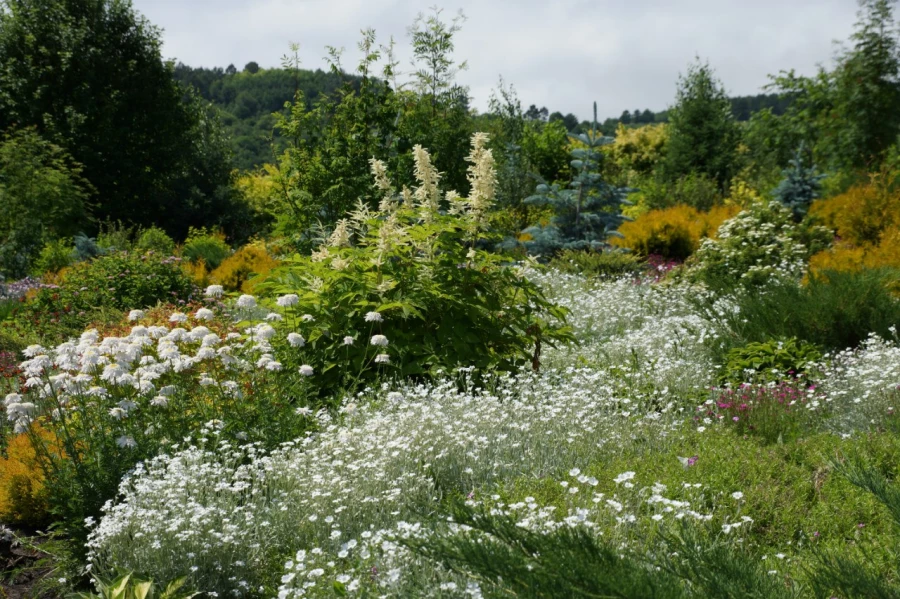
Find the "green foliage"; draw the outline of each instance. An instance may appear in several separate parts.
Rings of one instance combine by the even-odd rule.
[[[790,162],[790,166],[782,171],[784,178],[778,186],[773,190],[772,194],[775,199],[791,210],[795,221],[799,222],[806,214],[813,201],[819,197],[822,188],[821,182],[826,176],[818,173],[814,164],[806,168],[803,163],[804,148],[801,146],[795,153]]]
[[[690,65],[686,75],[680,77],[675,106],[669,110],[669,139],[663,172],[670,181],[694,173],[704,175],[715,181],[721,191],[727,189],[735,168],[740,132],[734,118],[728,98],[709,65],[698,61]]]
[[[632,189],[613,187],[603,180],[601,173],[604,155],[600,148],[613,142],[612,138],[600,136],[596,124],[596,102],[594,108],[594,128],[589,133],[573,136],[577,146],[570,152],[573,158],[571,165],[578,172],[566,189],[541,179],[534,195],[525,199],[526,203],[542,206],[552,206],[556,214],[550,226],[533,226],[522,232],[528,237],[524,243],[530,253],[548,256],[561,249],[590,249],[595,250],[608,248],[607,239],[623,221],[621,207],[630,203],[624,198]]]
[[[850,40],[851,46],[838,54],[836,67],[830,72],[823,68],[813,77],[800,77],[792,70],[775,77],[771,86],[784,95],[792,96],[794,101],[784,116],[788,128],[795,133],[789,141],[795,147],[798,136],[811,145],[818,160],[831,168],[854,170],[879,162],[900,131],[900,48],[891,0],[860,0],[859,17]]]
[[[637,183],[640,187],[639,191],[628,197],[639,206],[645,206],[651,210],[668,208],[683,204],[701,211],[707,211],[721,203],[723,195],[715,180],[701,173],[693,172],[672,181],[658,174],[636,179]]]
[[[204,228],[196,229],[191,228],[182,250],[182,256],[189,261],[196,263],[203,261],[207,268],[211,270],[217,268],[231,253],[231,249],[225,241],[222,233],[211,232]]]
[[[187,578],[185,577],[169,582],[164,589],[160,589],[154,581],[142,579],[130,572],[122,574],[110,581],[105,581],[95,578],[94,582],[97,592],[79,592],[72,596],[78,599],[191,599],[201,593],[188,593],[181,590],[185,585]]]
[[[573,250],[562,250],[550,263],[550,267],[564,272],[581,274],[587,277],[615,278],[627,275],[638,276],[644,272],[646,266],[643,260],[635,254],[623,251],[611,250],[600,252]]]
[[[807,366],[821,359],[822,355],[816,346],[796,338],[790,338],[782,340],[769,340],[765,342],[752,342],[740,347],[731,348],[725,356],[720,382],[740,383],[748,380],[748,371],[754,373],[753,377],[757,380],[785,380],[796,377],[806,372]]]
[[[805,223],[795,224],[791,212],[777,202],[756,202],[719,227],[717,239],[705,239],[690,261],[690,277],[715,289],[727,289],[739,286],[750,288],[770,281],[774,278],[799,279],[803,274],[809,257],[829,244],[832,238],[831,233],[822,227]]]
[[[40,254],[36,260],[32,269],[34,274],[39,276],[45,273],[55,273],[67,267],[73,263],[75,257],[71,240],[64,238],[48,242],[42,249]]]
[[[166,234],[163,230],[156,227],[151,227],[141,231],[134,244],[134,249],[141,252],[145,252],[152,251],[167,256],[173,255],[175,248],[175,243],[173,239]]]
[[[137,228],[126,224],[121,221],[109,221],[109,220],[100,224],[96,242],[102,252],[115,251],[128,251],[132,249],[133,241]]]
[[[767,286],[765,293],[744,293],[737,297],[738,313],[725,316],[725,323],[734,335],[727,341],[735,346],[751,342],[765,342],[771,339],[796,338],[799,343],[809,343],[828,350],[842,350],[858,346],[872,332],[884,338],[892,338],[891,327],[900,321],[900,303],[891,291],[897,276],[895,271],[866,269],[858,271],[824,271],[811,278],[805,287],[792,282]]]
[[[293,350],[290,366],[311,365],[316,376],[310,380],[324,391],[348,387],[377,376],[423,377],[450,371],[459,366],[473,366],[480,374],[491,370],[514,370],[529,361],[538,369],[542,344],[570,338],[562,324],[566,312],[547,301],[539,288],[493,254],[472,247],[484,228],[487,207],[493,196],[493,161],[482,134],[475,134],[470,159],[472,194],[468,200],[452,199],[451,215],[438,212],[437,174],[426,151],[417,149],[416,159],[419,188],[396,197],[381,162],[372,161],[376,184],[384,195],[379,213],[370,212],[363,204],[339,224],[313,256],[295,256],[273,271],[259,289],[283,296],[279,303],[293,307],[284,327],[303,335],[306,349]]]
[[[231,168],[225,139],[221,136],[215,115],[192,91],[182,88],[172,77],[172,65],[162,60],[160,32],[124,0],[3,0],[0,4],[0,63],[8,67],[0,71],[0,132],[13,127],[35,127],[41,136],[65,149],[83,168],[83,176],[96,190],[93,214],[99,219],[146,225],[156,224],[177,236],[183,236],[188,227],[216,223],[224,214],[238,212],[241,207],[227,190]]]
[[[41,138],[33,128],[8,132],[0,141],[0,274],[10,278],[20,278],[29,272],[45,244],[76,233],[86,221],[87,200],[90,187],[81,176],[81,169],[62,148]],[[0,10],[0,24],[3,17]]]

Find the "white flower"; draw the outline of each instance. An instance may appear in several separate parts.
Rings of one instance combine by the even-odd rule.
[[[194,313],[194,318],[198,320],[210,320],[214,318],[214,314],[213,311],[207,308],[200,308]]]
[[[296,408],[295,412],[297,415],[304,416],[309,416],[314,412],[311,408],[307,406],[302,406],[304,407],[300,407]]]
[[[390,358],[388,354],[378,354],[375,358],[374,362],[378,364],[386,364],[390,363]]]
[[[144,310],[131,310],[128,315],[128,320],[133,322],[144,318],[145,314]]]
[[[308,377],[313,375],[314,371],[311,365],[300,365],[299,372],[300,375]]]
[[[632,471],[628,471],[621,474],[617,476],[613,481],[617,484],[632,480],[635,476],[636,473]]]
[[[739,501],[740,500],[741,500],[744,496],[743,492],[738,491],[731,494],[732,498]]]
[[[315,319],[312,315],[308,314],[304,314],[301,318],[304,322],[313,322]]]
[[[265,366],[266,370],[273,371],[280,371],[282,368],[282,364],[279,362],[273,360],[266,363]]]
[[[388,345],[388,340],[386,336],[380,334],[372,336],[370,341],[371,345],[384,347]]]
[[[297,333],[292,332],[287,335],[287,339],[289,344],[293,347],[303,347],[305,344],[305,340],[303,336]]]
[[[387,401],[392,402],[390,403],[395,403],[403,401],[404,397],[402,393],[396,392],[390,392],[387,396]]]
[[[278,306],[283,307],[288,307],[296,305],[299,303],[299,299],[298,295],[294,294],[288,294],[278,297],[276,302]]]
[[[284,320],[282,315],[278,313],[273,312],[268,314],[267,313],[266,320],[271,322],[274,321],[280,321]]]
[[[219,285],[211,285],[206,288],[205,293],[205,297],[215,298],[219,298],[223,296],[224,292],[223,286]]]
[[[9,406],[16,403],[21,403],[22,399],[21,395],[14,393],[10,393],[6,395],[4,401],[4,405],[8,407]]]
[[[581,472],[579,468],[574,468],[569,471],[569,475],[573,477],[577,477]]]
[[[120,407],[114,407],[109,410],[109,415],[114,418],[118,420],[125,418],[127,414],[125,410]]]
[[[187,316],[184,314],[179,312],[175,312],[170,315],[169,320],[171,322],[184,322],[187,320]]]
[[[251,309],[256,307],[257,303],[255,297],[251,295],[244,294],[239,297],[236,303],[238,308],[247,309]]]
[[[374,311],[369,311],[365,316],[365,322],[382,322],[383,320],[381,313]]]
[[[133,437],[124,435],[117,438],[116,442],[119,447],[126,448],[131,448],[136,446],[137,444]]]
[[[153,398],[150,402],[151,406],[164,408],[168,406],[169,401],[167,397],[162,395],[160,395]]]
[[[347,346],[352,345],[353,345],[355,339],[351,336],[345,336],[343,339],[343,345]]]

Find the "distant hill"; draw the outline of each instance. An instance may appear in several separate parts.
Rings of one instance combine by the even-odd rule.
[[[175,77],[179,82],[193,86],[200,95],[219,109],[225,132],[232,140],[235,157],[235,166],[241,169],[251,169],[273,160],[269,139],[273,134],[275,119],[273,114],[284,109],[285,103],[293,100],[296,91],[302,91],[308,104],[313,103],[319,94],[334,92],[347,78],[354,80],[355,76],[347,75],[342,77],[320,69],[291,71],[279,68],[261,69],[256,63],[250,62],[240,72],[232,65],[227,68],[195,68],[179,63],[175,68]]]

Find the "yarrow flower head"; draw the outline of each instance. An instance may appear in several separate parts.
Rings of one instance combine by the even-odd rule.
[[[128,320],[132,322],[140,320],[145,317],[145,312],[142,310],[131,310],[128,315]]]
[[[304,364],[305,365],[300,366],[299,370],[299,374],[306,377],[312,376],[314,373],[312,366]]]
[[[204,295],[209,298],[221,298],[224,294],[224,290],[223,286],[219,285],[211,285],[206,288]]]
[[[283,307],[290,307],[299,304],[299,298],[297,294],[286,294],[278,298],[276,302],[278,306]]]
[[[256,307],[257,303],[255,297],[251,295],[244,294],[239,297],[236,304],[238,308],[247,309],[251,309]]]
[[[371,345],[384,347],[388,345],[388,340],[386,336],[378,334],[373,336],[370,341]]]
[[[214,318],[214,314],[213,311],[207,308],[200,308],[194,313],[194,318],[198,320],[210,320]]]
[[[343,339],[343,345],[350,346],[348,345],[353,345],[355,339],[351,336],[345,336]]]
[[[305,344],[305,340],[303,336],[297,333],[292,332],[287,335],[287,339],[289,344],[293,347],[303,347]]]
[[[379,354],[375,357],[374,362],[377,364],[386,364],[390,363],[390,358],[388,354]]]
[[[369,311],[365,316],[365,322],[383,322],[383,317],[380,312],[375,311]]]
[[[187,316],[184,314],[179,312],[175,312],[170,315],[169,320],[171,322],[178,323],[187,321]]]

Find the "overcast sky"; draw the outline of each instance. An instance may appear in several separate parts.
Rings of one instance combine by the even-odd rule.
[[[856,19],[857,0],[459,0],[442,4],[448,21],[460,8],[467,18],[457,38],[455,57],[468,61],[469,68],[458,77],[470,89],[474,105],[482,111],[500,76],[514,86],[525,108],[532,103],[565,113],[573,112],[581,119],[589,118],[592,101],[597,100],[600,119],[619,115],[624,109],[665,109],[674,98],[677,77],[697,55],[710,62],[730,95],[759,94],[769,75],[791,67],[803,74],[813,74],[818,64],[830,65],[835,52],[834,40],[847,40]],[[164,55],[192,66],[238,66],[254,60],[264,67],[278,66],[291,41],[300,43],[303,68],[324,68],[325,45],[346,47],[345,67],[354,65],[359,56],[356,46],[361,28],[374,27],[381,42],[393,35],[407,71],[409,53],[407,30],[418,12],[427,11],[434,1],[392,0],[132,0],[137,9],[163,30]]]

